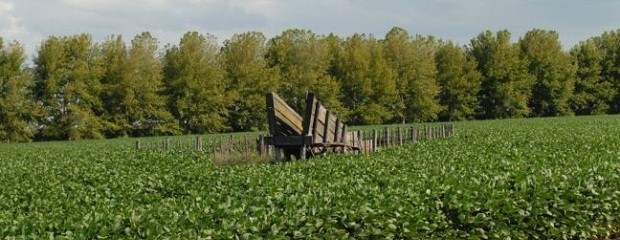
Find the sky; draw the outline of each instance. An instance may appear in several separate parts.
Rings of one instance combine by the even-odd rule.
[[[110,35],[122,35],[127,43],[136,35],[147,30],[157,38],[162,46],[168,43],[177,44],[181,36],[188,31],[194,31],[215,36],[220,43],[238,33],[249,31],[261,31],[269,38],[279,35],[284,30],[293,28],[308,29],[318,34],[334,33],[343,37],[356,33],[366,33],[382,39],[394,25],[403,28],[413,35],[432,35],[438,38],[451,40],[464,45],[484,30],[508,29],[512,34],[512,40],[516,41],[527,31],[535,28],[556,30],[565,49],[572,47],[580,41],[620,28],[620,0],[422,0],[231,0],[0,0],[0,35],[6,42],[15,40],[23,44],[29,57],[33,56],[41,42],[50,36],[64,36],[86,33],[91,34],[96,41],[102,41]]]

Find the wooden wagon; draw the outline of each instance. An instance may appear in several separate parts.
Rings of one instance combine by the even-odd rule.
[[[276,162],[280,162],[284,158],[290,161],[294,155],[296,159],[303,159],[320,153],[329,152],[337,152],[360,151],[360,146],[361,138],[357,132],[347,132],[347,125],[340,120],[336,114],[326,108],[318,101],[313,93],[308,93],[306,97],[306,105],[303,117],[294,110],[282,99],[276,94],[272,92],[266,95],[266,99],[269,127],[269,135],[265,139],[266,144],[273,145],[275,152],[275,156]]]

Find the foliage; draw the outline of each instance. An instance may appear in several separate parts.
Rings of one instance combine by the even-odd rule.
[[[528,68],[529,64],[528,60],[521,57],[519,46],[510,42],[510,32],[506,30],[500,30],[494,35],[491,31],[487,30],[472,39],[469,48],[469,54],[477,60],[478,64],[478,69],[481,73],[483,77],[481,89],[478,95],[480,103],[479,114],[481,118],[504,118],[528,116],[532,112],[528,104],[532,95],[532,88],[534,84],[534,79],[528,72]]]
[[[529,72],[535,79],[535,83],[532,90],[532,96],[530,100],[530,105],[533,116],[548,116],[571,115],[573,114],[569,105],[570,100],[574,90],[575,75],[577,69],[569,54],[563,51],[559,39],[558,32],[535,29],[527,32],[524,37],[518,41],[522,51],[529,63]]]
[[[396,85],[399,90],[399,101],[395,102],[397,105],[397,109],[403,109],[404,113],[399,114],[398,118],[403,122],[424,122],[436,120],[438,113],[442,110],[438,100],[439,90],[436,79],[437,71],[434,56],[435,47],[436,43],[433,37],[427,37],[418,36],[411,38],[406,30],[395,27],[387,33],[384,41],[385,55],[390,65],[396,72],[397,76]]]
[[[171,44],[160,50],[157,38],[146,32],[137,35],[127,44],[121,36],[110,36],[101,42],[95,42],[89,34],[46,38],[38,48],[31,64],[25,56],[19,42],[2,43],[0,58],[0,140],[11,142],[148,136],[264,130],[266,126],[264,93],[277,92],[301,114],[307,92],[313,91],[326,106],[348,124],[379,124],[572,115],[614,114],[620,111],[620,30],[610,31],[583,41],[568,51],[562,49],[558,33],[553,30],[532,29],[514,43],[508,30],[482,32],[464,47],[432,36],[411,35],[404,28],[394,27],[381,39],[358,33],[347,36],[319,35],[309,30],[289,29],[268,40],[260,31],[236,34],[219,47],[214,36],[188,31],[178,44]]]
[[[604,114],[609,110],[611,101],[616,94],[617,90],[609,79],[602,76],[602,62],[604,54],[596,45],[593,40],[587,40],[574,47],[570,52],[575,60],[578,67],[577,69],[575,85],[573,96],[571,100],[571,107],[575,113],[579,115]]]
[[[127,147],[132,142],[124,140],[59,142],[0,145],[0,219],[0,236],[21,238],[226,238],[335,238],[448,239],[465,238],[524,239],[528,238],[565,239],[617,238],[620,224],[620,143],[616,140],[620,133],[618,116],[527,119],[457,123],[458,136],[440,141],[424,141],[408,146],[390,149],[367,155],[333,155],[308,161],[277,165],[245,165],[219,168],[213,166],[207,154],[187,152],[137,151]]]
[[[97,47],[93,42],[90,35],[83,34],[69,37],[51,37],[42,43],[35,61],[35,89],[34,94],[37,100],[42,106],[44,110],[43,115],[38,124],[41,129],[39,138],[56,140],[65,139],[103,138],[103,125],[101,119],[96,115],[104,109],[99,94],[102,89],[100,81],[103,71],[100,63],[93,53]]]
[[[219,63],[218,58],[217,44],[214,37],[201,35],[197,32],[188,32],[181,39],[179,45],[167,49],[164,60],[164,84],[169,108],[186,134],[223,132],[229,130],[227,122],[228,118],[228,110],[231,100],[227,95],[226,89],[229,84]]]
[[[266,48],[266,38],[262,33],[256,32],[249,32],[235,35],[231,39],[224,42],[224,47],[222,48],[221,57],[222,64],[229,82],[229,86],[227,86],[227,94],[232,98],[233,104],[229,111],[230,113],[229,121],[233,131],[255,131],[267,129],[265,95],[267,92],[277,91],[280,84],[280,75],[277,68],[270,68],[265,58]]]
[[[476,95],[480,89],[482,75],[476,70],[477,64],[474,58],[468,58],[463,49],[455,44],[448,41],[440,45],[435,56],[438,72],[437,77],[441,91],[439,96],[440,100],[440,104],[444,107],[443,111],[439,114],[441,120],[458,120],[473,119],[475,116],[475,111],[479,104]]]
[[[22,68],[25,61],[25,55],[23,47],[18,42],[12,42],[5,46],[1,37],[0,39],[0,142],[8,142],[31,141],[34,135],[35,131],[34,121],[37,115],[37,108],[31,96],[32,80],[30,73]]]
[[[279,70],[282,78],[281,83],[281,95],[295,109],[301,111],[305,106],[305,98],[308,91],[313,91],[320,100],[331,110],[338,112],[344,109],[339,98],[340,86],[334,78],[328,74],[332,55],[330,55],[328,42],[323,38],[308,30],[290,29],[275,37],[269,41],[267,49],[267,57],[269,66]]]
[[[157,55],[158,44],[156,39],[148,32],[143,32],[132,39],[130,48],[124,64],[126,68],[120,81],[120,87],[116,89],[120,91],[124,99],[119,107],[124,122],[125,130],[132,136],[146,136],[175,134],[179,132],[178,125],[172,115],[166,107],[166,97],[163,93],[163,66],[161,61]]]
[[[342,87],[343,102],[345,107],[349,110],[349,124],[379,124],[388,122],[393,118],[393,114],[398,110],[393,107],[398,98],[398,93],[396,88],[395,73],[389,66],[384,56],[382,46],[380,42],[374,38],[356,34],[347,39],[343,44],[342,50],[335,60],[335,75]]]

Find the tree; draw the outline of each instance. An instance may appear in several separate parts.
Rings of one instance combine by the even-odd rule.
[[[620,113],[620,29],[617,30],[603,33],[602,35],[594,38],[593,39],[597,46],[603,53],[603,57],[601,61],[601,75],[605,82],[611,82],[615,89],[616,93],[610,104],[610,109],[609,113]]]
[[[148,136],[174,134],[179,133],[179,128],[170,112],[166,108],[166,98],[163,92],[162,81],[163,77],[161,60],[157,57],[158,42],[148,32],[144,32],[132,38],[131,47],[128,52],[121,37],[111,37],[104,43],[103,52],[103,60],[106,64],[103,80],[107,93],[105,94],[106,110],[111,122],[110,135],[115,136]]]
[[[594,41],[591,39],[578,44],[572,48],[571,53],[576,63],[577,67],[576,78],[574,90],[570,103],[572,110],[578,115],[604,114],[610,108],[610,104],[617,91],[614,87],[612,82],[602,76],[602,62],[604,53],[597,47]]]
[[[2,38],[0,38],[0,142],[18,142],[31,141],[35,132],[35,120],[37,109],[31,98],[31,93],[32,81],[29,72],[23,69],[25,58],[24,50],[21,44],[17,42],[12,42],[5,46]]]
[[[498,31],[494,36],[492,32],[487,30],[479,34],[476,38],[472,39],[469,48],[469,54],[477,60],[478,64],[478,71],[482,73],[483,78],[481,86],[481,90],[478,95],[480,103],[479,116],[485,119],[519,117],[528,116],[531,112],[528,103],[532,94],[532,87],[534,83],[534,79],[528,72],[528,62],[520,56],[520,51],[519,46],[510,42],[510,32],[506,30]]]
[[[279,71],[275,68],[270,68],[265,58],[266,50],[266,38],[261,32],[246,32],[246,33],[234,35],[231,39],[225,41],[221,54],[222,64],[229,84],[227,92],[232,97],[233,103],[230,109],[230,115],[229,122],[234,131],[258,131],[267,129],[267,121],[265,99],[265,94],[273,91],[277,91],[280,83]]]
[[[40,126],[39,138],[59,140],[63,139],[102,138],[103,127],[101,118],[99,116],[103,109],[102,103],[99,97],[101,89],[100,79],[102,74],[102,69],[97,57],[98,48],[92,41],[90,35],[82,34],[74,36],[60,38],[56,37],[51,37],[42,43],[35,61],[35,97],[44,109],[44,115],[39,122]]]
[[[342,88],[343,102],[350,111],[350,124],[381,124],[387,122],[393,118],[393,103],[397,101],[398,95],[395,84],[395,72],[389,66],[384,56],[381,43],[372,37],[367,37],[363,35],[355,34],[343,42],[343,48],[336,61],[335,67],[336,78],[340,81]]]
[[[476,70],[477,64],[475,59],[469,58],[464,49],[449,41],[440,45],[436,54],[437,74],[438,82],[440,86],[440,103],[443,107],[442,111],[439,115],[441,120],[463,120],[475,118],[475,111],[479,103],[477,98],[477,94],[480,89],[481,79],[481,74]]]
[[[173,46],[166,51],[164,71],[165,77],[164,81],[170,110],[178,121],[185,133],[213,133],[226,131],[230,129],[227,123],[228,119],[227,109],[231,104],[226,89],[228,82],[218,60],[217,44],[214,37],[202,35],[197,32],[187,32],[180,40],[179,46]]]
[[[305,97],[307,92],[311,91],[315,93],[317,97],[326,107],[335,112],[341,113],[345,111],[339,99],[340,87],[338,83],[333,77],[328,74],[332,55],[329,54],[329,43],[310,31],[306,30],[293,29],[284,31],[281,35],[277,36],[269,41],[268,45],[267,56],[268,62],[270,67],[277,68],[281,74],[282,79],[281,84],[281,94],[294,109],[301,110],[305,107]]]
[[[399,99],[396,103],[395,109],[404,109],[404,112],[396,116],[401,122],[423,122],[436,120],[441,108],[438,97],[439,92],[439,88],[436,81],[437,71],[434,59],[434,55],[436,42],[433,37],[424,37],[418,36],[411,38],[407,32],[401,28],[396,27],[387,32],[384,42],[385,55],[390,65],[396,72],[396,85],[399,90]]]
[[[529,101],[533,116],[552,116],[571,115],[573,114],[569,105],[569,101],[573,92],[576,71],[576,67],[573,62],[569,54],[563,51],[559,39],[558,32],[535,29],[527,32],[524,37],[519,40],[519,44],[522,52],[529,63],[529,72],[534,78],[535,83],[532,90],[532,97]]]

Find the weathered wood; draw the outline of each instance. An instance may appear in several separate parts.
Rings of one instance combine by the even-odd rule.
[[[203,146],[202,145],[202,140],[200,136],[201,135],[197,135],[195,138],[195,149],[198,151],[202,151]]]
[[[136,148],[137,150],[141,150],[141,143],[139,139],[137,139],[136,142]]]
[[[317,110],[317,105],[318,101],[315,97],[315,95],[313,92],[309,92],[306,97],[306,102],[305,111],[302,127],[303,128],[302,135],[310,135],[312,134],[314,130],[315,120],[315,114]]]
[[[374,129],[372,131],[372,150],[373,152],[377,151],[377,131],[378,130]]]
[[[295,134],[300,135],[303,130],[303,120],[301,116],[295,111],[283,100],[275,93],[269,93],[266,97],[268,118],[270,134],[275,135],[281,135],[287,132],[291,134]]]
[[[402,131],[401,127],[397,127],[397,134],[398,146],[402,146],[403,144],[403,138]]]

